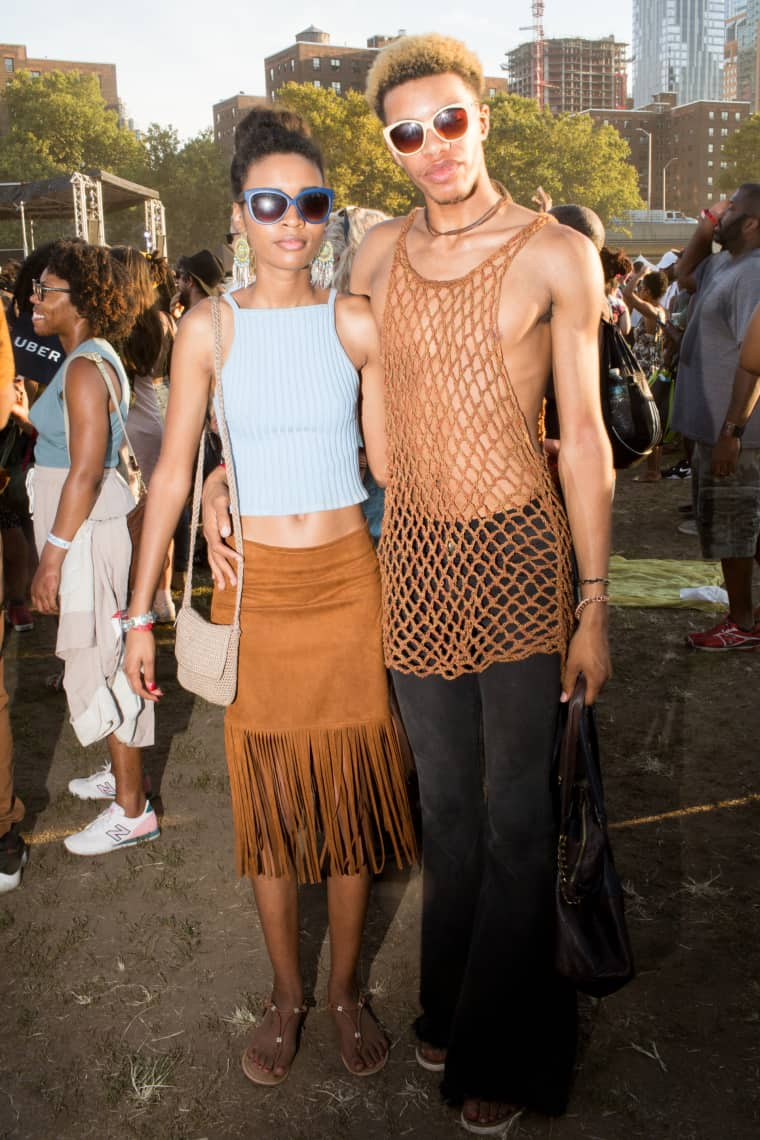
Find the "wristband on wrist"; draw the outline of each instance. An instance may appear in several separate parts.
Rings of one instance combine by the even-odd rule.
[[[67,551],[72,547],[72,541],[63,539],[50,532],[49,532],[46,539],[46,542],[57,548]]]
[[[586,578],[580,578],[580,585],[587,584],[601,583],[607,586],[609,583],[609,579],[605,577],[590,577]]]
[[[723,436],[731,438],[741,439],[744,433],[746,425],[739,425],[734,422],[729,420],[725,420],[720,433]]]
[[[712,225],[714,229],[717,225],[719,220],[712,211],[708,208],[704,208],[700,213],[700,218],[708,220]]]
[[[605,594],[600,594],[587,597],[581,600],[575,610],[575,620],[579,621],[582,614],[587,607],[593,603],[601,603],[605,604],[609,603],[609,595]]]
[[[122,632],[126,633],[133,629],[147,631],[152,630],[156,619],[156,613],[150,610],[149,612],[131,617],[122,616],[120,620]]]

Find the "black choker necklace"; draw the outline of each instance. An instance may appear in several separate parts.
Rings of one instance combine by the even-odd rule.
[[[424,209],[424,218],[426,227],[430,235],[435,237],[440,236],[456,236],[467,232],[483,224],[496,214],[504,203],[509,200],[507,196],[503,195],[477,219],[471,223],[463,227],[446,231],[439,231],[433,228],[429,220],[427,205]]]

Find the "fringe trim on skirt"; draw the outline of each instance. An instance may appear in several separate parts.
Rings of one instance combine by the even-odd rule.
[[[415,861],[416,843],[407,801],[406,780],[395,726],[391,719],[362,725],[282,733],[242,731],[226,725],[225,739],[231,785],[236,844],[236,864],[239,875],[283,876],[294,867],[298,882],[318,882],[326,874],[356,875],[366,865],[373,874],[380,872],[390,852],[399,868]]]

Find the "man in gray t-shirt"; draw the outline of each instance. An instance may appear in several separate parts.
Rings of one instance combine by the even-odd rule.
[[[703,211],[693,236],[678,264],[678,285],[695,293],[688,325],[682,341],[672,425],[695,444],[692,462],[695,513],[704,557],[721,560],[729,601],[729,615],[710,630],[688,635],[687,641],[693,648],[707,650],[749,649],[760,648],[760,624],[752,605],[752,572],[760,535],[760,381],[738,365],[741,344],[752,313],[760,298],[760,183],[745,183],[727,200]],[[723,247],[719,254],[711,254],[713,240]]]

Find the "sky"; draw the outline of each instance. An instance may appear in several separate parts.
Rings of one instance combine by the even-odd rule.
[[[64,5],[58,0],[35,0],[35,4],[5,4],[0,29],[5,43],[24,44],[30,57],[116,63],[119,93],[135,126],[143,130],[152,122],[174,126],[185,139],[212,125],[212,105],[241,91],[254,95],[264,93],[264,58],[294,43],[296,34],[313,24],[330,34],[333,45],[364,46],[369,36],[436,31],[462,39],[481,57],[486,75],[498,75],[505,52],[531,37],[531,0],[480,0],[476,3],[418,0],[413,4],[384,0],[378,14],[362,15],[356,0],[322,0],[316,3],[269,4],[260,0],[216,7],[212,0],[190,0],[169,4],[156,0],[105,0],[93,5]],[[623,42],[631,41],[631,0],[581,0],[579,8],[565,0],[545,0],[544,29],[546,36],[577,35],[592,38],[610,35]]]

